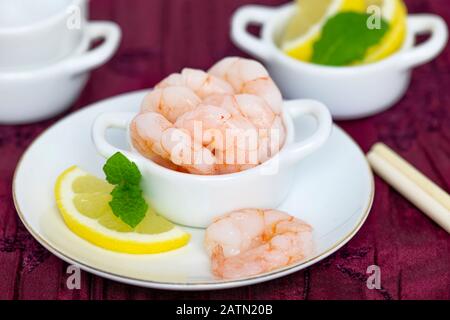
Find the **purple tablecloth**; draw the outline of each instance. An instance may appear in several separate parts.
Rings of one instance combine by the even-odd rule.
[[[266,299],[423,299],[427,298],[450,299],[450,236],[421,213],[395,191],[377,178],[375,203],[369,218],[358,234],[343,248],[325,260],[309,268],[286,277],[258,285],[223,291],[190,293],[157,291],[130,286],[111,281],[83,272],[81,290],[69,290],[66,286],[66,264],[41,247],[24,228],[15,211],[11,194],[11,185],[15,166],[27,146],[45,129],[60,118],[31,125],[0,127],[0,299]],[[91,0],[91,14],[93,19],[114,20],[122,26],[123,42],[117,55],[107,64],[93,73],[90,81],[80,98],[68,113],[97,101],[122,93],[144,88],[150,88],[164,76],[187,66],[205,68],[226,55],[243,55],[229,41],[229,23],[232,12],[244,3],[278,4],[286,1],[271,0]],[[338,123],[367,151],[374,142],[383,141],[392,147],[445,189],[450,190],[450,52],[448,48],[438,59],[415,70],[409,92],[395,107],[379,115],[361,120]],[[408,0],[407,4],[410,12],[426,12],[439,14],[450,23],[450,8],[448,0]],[[374,264],[380,266],[382,289],[370,291],[366,285],[366,268]]]

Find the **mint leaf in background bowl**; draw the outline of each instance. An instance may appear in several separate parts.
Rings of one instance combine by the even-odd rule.
[[[321,37],[315,43],[313,47],[313,53],[312,62],[318,64],[332,66],[344,66],[352,64],[362,60],[369,48],[379,43],[388,30],[390,25],[384,19],[381,19],[380,28],[368,29],[367,22],[370,16],[366,14],[353,12],[342,12],[330,18],[326,23],[322,31]]]

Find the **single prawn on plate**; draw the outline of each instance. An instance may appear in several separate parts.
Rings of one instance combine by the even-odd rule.
[[[226,279],[232,279],[248,277],[272,271],[305,260],[313,254],[313,228],[305,222],[286,213],[276,210],[244,209],[232,212],[216,219],[206,230],[204,243],[207,252],[210,256],[213,274],[219,278]]]

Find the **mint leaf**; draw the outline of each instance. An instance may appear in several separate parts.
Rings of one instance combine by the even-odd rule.
[[[137,185],[139,184],[142,176],[140,172],[135,163],[132,162],[125,157],[122,153],[118,152],[108,159],[103,169],[106,175],[106,178],[109,183],[116,185],[126,183]]]
[[[148,209],[148,205],[142,195],[142,191],[139,186],[132,185],[128,184],[124,184],[115,187],[111,194],[113,198],[110,204],[114,214],[131,227],[133,228],[137,226],[144,218]]]
[[[389,24],[383,19],[381,21],[381,28],[377,29],[368,29],[367,22],[370,16],[364,13],[348,12],[343,12],[337,14],[329,19],[323,28],[320,39],[316,41],[313,47],[313,53],[312,62],[317,64],[333,66],[343,66],[348,65],[363,59],[368,49],[373,46],[379,43],[389,28]]]
[[[140,183],[142,176],[137,166],[122,154],[118,152],[108,159],[103,168],[106,176],[106,180],[111,184],[116,185],[111,194],[113,198],[109,204],[114,214],[131,227],[134,228],[140,223],[145,216],[148,209],[148,206],[142,194]]]

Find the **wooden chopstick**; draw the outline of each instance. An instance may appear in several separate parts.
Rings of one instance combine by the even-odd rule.
[[[405,160],[395,153],[392,149],[381,143],[377,143],[372,148],[367,156],[369,162],[376,173],[383,179],[445,230],[450,234],[450,195],[443,190]]]

